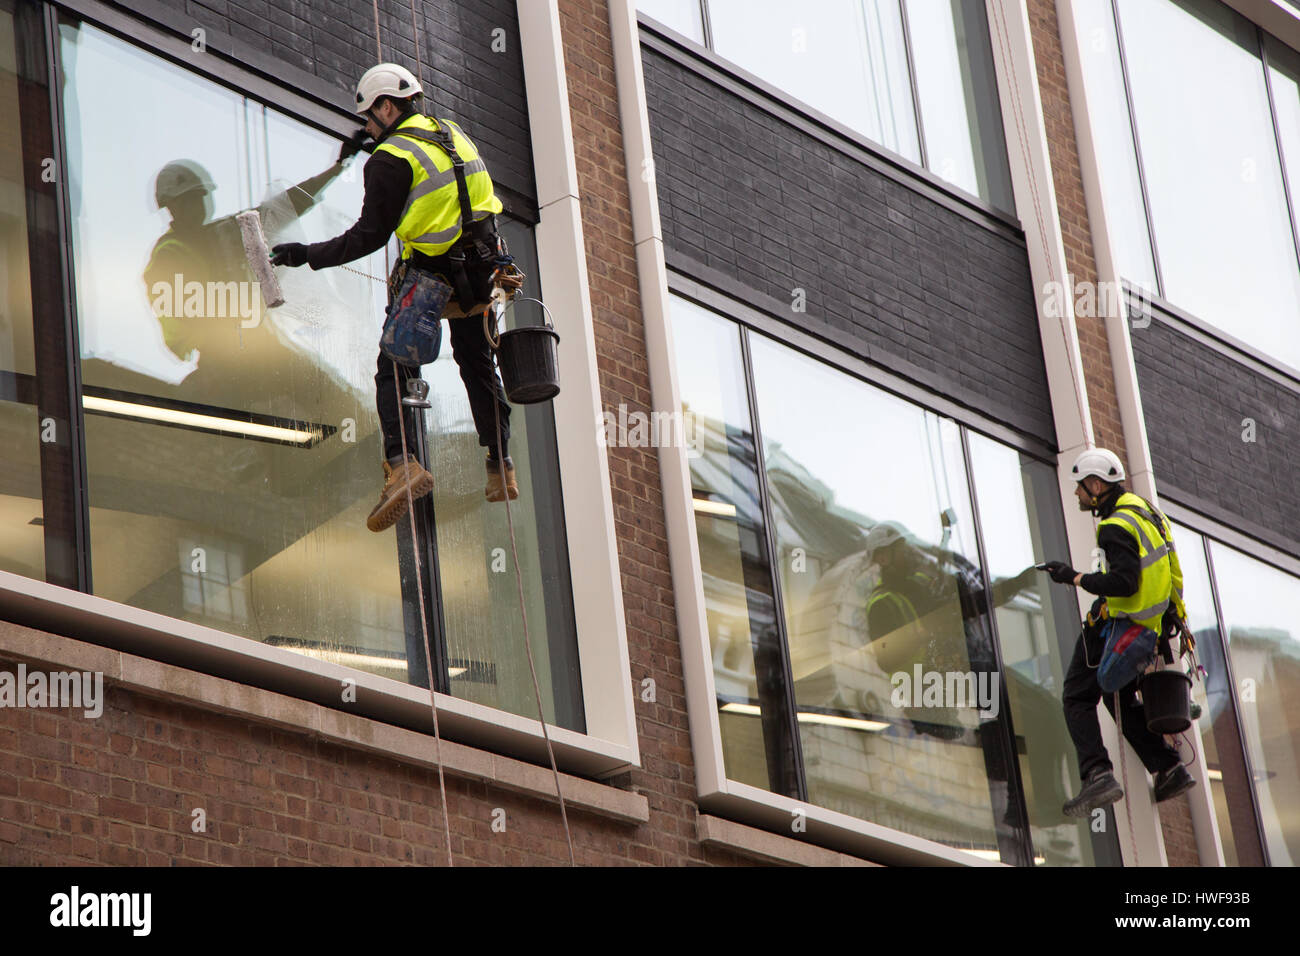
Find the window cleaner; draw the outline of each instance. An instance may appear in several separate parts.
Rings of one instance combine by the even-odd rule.
[[[376,532],[392,525],[403,514],[410,515],[412,541],[416,541],[413,500],[432,490],[432,477],[408,449],[416,444],[402,411],[401,382],[419,382],[419,360],[437,353],[441,317],[466,319],[483,311],[481,335],[477,323],[451,321],[453,353],[466,386],[481,444],[488,448],[486,498],[505,502],[515,568],[524,642],[537,704],[539,721],[555,782],[570,864],[575,865],[573,844],[554,750],[544,716],[530,640],[510,502],[519,496],[514,467],[506,453],[510,410],[492,356],[499,344],[489,318],[518,294],[524,280],[497,231],[495,215],[503,210],[475,147],[453,121],[428,119],[415,108],[424,93],[418,77],[399,65],[382,62],[362,75],[355,92],[356,110],[368,120],[349,142],[360,151],[368,134],[376,142],[365,168],[366,195],[359,221],[343,235],[319,244],[278,244],[272,250],[271,265],[324,267],[349,261],[382,249],[391,233],[402,239],[402,256],[388,279],[389,309],[376,373],[377,399],[385,442],[385,487],[366,524]],[[441,741],[419,553],[414,555],[422,631],[425,645],[448,863],[454,866],[441,749]],[[524,401],[542,401],[559,391],[555,380]],[[550,363],[536,361],[537,371],[555,370],[553,341],[545,351]],[[413,0],[411,12],[418,70],[420,37]],[[378,2],[373,0],[377,52],[381,61]],[[261,255],[253,241],[249,259]],[[440,316],[430,316],[435,306],[445,306]],[[490,406],[493,430],[485,428]],[[422,397],[421,389],[408,387],[410,393]]]
[[[399,64],[381,63],[364,73],[355,89],[355,111],[366,118],[366,127],[352,140],[362,149],[366,133],[375,140],[364,172],[365,196],[359,220],[341,236],[315,244],[285,243],[273,248],[273,265],[325,267],[341,265],[383,249],[392,233],[402,241],[402,253],[389,278],[390,307],[376,372],[377,406],[384,438],[384,485],[378,502],[366,521],[371,531],[385,531],[405,513],[408,503],[432,491],[434,477],[406,450],[416,444],[410,421],[401,416],[398,396],[419,373],[419,366],[437,356],[441,342],[441,318],[448,318],[453,355],[462,375],[481,447],[487,448],[485,497],[494,502],[518,498],[517,476],[508,452],[510,412],[489,345],[478,322],[469,320],[489,305],[495,283],[516,291],[524,282],[497,229],[496,216],[503,208],[478,150],[456,123],[419,112],[424,91],[418,78]],[[425,352],[409,351],[422,322]],[[495,421],[501,421],[501,442],[495,441]],[[402,343],[393,337],[405,332]]]
[[[1100,517],[1097,540],[1105,555],[1107,571],[1082,575],[1064,562],[1052,561],[1040,566],[1057,583],[1072,584],[1099,596],[1087,617],[1064,681],[1064,705],[1067,726],[1076,748],[1083,785],[1080,793],[1061,808],[1068,817],[1082,817],[1123,797],[1124,789],[1114,777],[1112,764],[1103,743],[1096,708],[1102,698],[1146,768],[1155,777],[1154,792],[1156,803],[1171,799],[1196,785],[1173,746],[1148,728],[1142,703],[1138,700],[1135,673],[1123,674],[1124,662],[1118,659],[1114,677],[1102,656],[1117,646],[1111,635],[1131,640],[1134,629],[1152,631],[1152,653],[1158,639],[1172,664],[1167,638],[1186,635],[1186,610],[1182,596],[1182,573],[1166,519],[1142,498],[1124,489],[1125,469],[1116,455],[1105,449],[1088,449],[1079,455],[1072,469],[1080,509]],[[1192,650],[1184,639],[1184,655]]]

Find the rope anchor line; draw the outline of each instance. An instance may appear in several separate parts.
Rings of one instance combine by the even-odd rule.
[[[508,491],[504,498],[516,578],[525,649],[537,703],[538,717],[554,779],[565,835],[570,867],[576,865],[572,838],[553,745],[545,718],[529,632],[522,579]],[[406,491],[422,633],[424,642],[435,740],[435,760],[438,766],[439,787],[443,813],[448,865],[454,867],[444,769],[441,753],[441,740],[435,686],[432,673],[432,654],[426,614],[422,571],[416,533],[412,492],[408,481]],[[494,286],[492,301],[484,310],[484,332],[494,351],[498,342],[489,332],[488,315],[519,292],[516,286],[507,292],[498,281]],[[493,400],[499,472],[503,488],[507,485],[499,400]],[[397,397],[403,456],[404,462],[408,456],[404,405],[399,391],[397,364],[394,360],[394,387]],[[420,37],[414,0],[409,0],[418,78],[423,85]],[[378,0],[372,0],[376,34],[377,62],[384,62],[380,37],[380,21]],[[347,270],[377,281],[386,281],[355,269]]]

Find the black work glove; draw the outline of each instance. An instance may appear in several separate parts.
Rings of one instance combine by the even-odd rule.
[[[282,265],[296,267],[308,264],[308,246],[301,243],[285,243],[276,245],[271,250],[273,254],[271,260],[272,265],[278,266]]]
[[[372,152],[374,147],[373,142],[367,145],[368,135],[363,127],[354,132],[351,137],[342,143],[338,157],[337,163],[341,164],[361,151]]]
[[[1054,582],[1072,585],[1078,572],[1069,565],[1060,561],[1051,561],[1037,567],[1041,570],[1047,571]]]

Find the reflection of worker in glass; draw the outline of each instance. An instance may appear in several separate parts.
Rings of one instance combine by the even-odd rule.
[[[911,542],[904,527],[887,520],[874,526],[866,537],[866,548],[879,572],[879,581],[868,596],[866,607],[867,632],[878,661],[887,673],[903,671],[911,675],[914,665],[920,664],[924,670],[943,673],[970,670],[970,661],[953,591],[953,581],[927,554]],[[904,707],[916,730],[946,739],[954,739],[964,733],[953,707]]]
[[[883,662],[919,662],[937,671],[964,670],[991,650],[987,636],[979,637],[980,648],[972,646],[973,635],[965,624],[986,615],[1022,591],[1035,586],[1035,568],[1029,567],[1018,576],[994,582],[992,601],[985,592],[978,568],[959,554],[943,548],[931,549],[917,545],[904,527],[890,520],[877,523],[866,536],[865,548],[879,571],[879,582],[867,598],[867,630],[874,652],[886,670],[896,670]],[[945,608],[951,612],[949,620],[941,613]]]
[[[237,222],[232,215],[211,222],[215,184],[205,168],[191,159],[177,159],[163,166],[155,180],[156,206],[171,213],[171,225],[155,244],[143,274],[149,300],[161,326],[167,347],[184,360],[197,348],[199,367],[183,384],[188,396],[205,401],[230,401],[229,386],[232,377],[266,376],[264,384],[271,387],[277,379],[287,386],[309,369],[307,360],[283,345],[263,318],[260,290],[247,265]],[[301,216],[315,204],[318,194],[342,172],[344,161],[358,149],[346,142],[333,166],[261,204],[264,225],[269,229]]]
[[[1035,569],[1031,567],[1015,577],[996,582],[990,596],[978,567],[961,555],[944,547],[926,548],[914,542],[904,527],[887,520],[872,527],[865,545],[879,571],[879,582],[867,598],[866,619],[870,646],[880,666],[889,674],[904,671],[911,680],[918,663],[923,672],[987,674],[998,673],[989,618],[995,609],[1035,583]],[[1001,716],[994,720],[981,720],[973,735],[983,754],[985,772],[991,786],[999,844],[1013,858],[1021,851],[1014,834],[1018,815],[1008,787],[1010,763],[1014,758],[995,729],[1006,720]],[[945,740],[957,740],[967,733],[951,700],[940,706],[917,706],[921,689],[912,686],[912,705],[902,708],[915,731]],[[966,709],[993,703],[971,701]],[[1002,694],[990,680],[982,686]],[[1001,714],[1001,696],[995,704]]]

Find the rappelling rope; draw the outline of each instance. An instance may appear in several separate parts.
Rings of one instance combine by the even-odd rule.
[[[415,522],[410,480],[405,483],[413,555],[421,624],[426,656],[426,664],[435,736],[435,758],[438,768],[439,786],[444,818],[444,827],[449,866],[455,867],[452,851],[443,762],[441,758],[441,744],[435,685],[432,670],[432,651],[429,638],[422,579],[422,573]],[[405,421],[399,384],[397,363],[391,359],[394,372],[394,387],[397,397],[404,468],[407,461],[407,450]]]
[[[1137,853],[1134,827],[1132,813],[1131,796],[1128,786],[1125,754],[1123,753],[1125,742],[1120,695],[1118,691],[1114,691],[1114,698],[1115,715],[1119,734],[1119,759],[1121,770],[1122,784],[1124,791],[1123,799],[1125,807],[1128,825],[1128,833],[1131,856],[1134,865],[1137,865]]]
[[[505,474],[504,452],[499,403],[494,397],[494,413],[497,443],[497,455],[515,569],[525,648],[538,707],[538,715],[555,783],[565,835],[570,865],[576,865],[570,827],[552,742],[547,727],[529,634],[520,566]],[[439,726],[432,669],[432,656],[425,609],[421,565],[417,547],[412,494],[409,481],[405,484],[419,601],[422,632],[426,650],[426,661],[435,734],[435,758],[438,765],[440,793],[443,805],[444,827],[449,865],[454,866],[452,851]],[[423,83],[419,31],[414,0],[409,0],[418,79]],[[394,387],[397,397],[404,464],[408,456],[404,414],[398,381],[397,364],[394,360]],[[484,310],[484,333],[494,349],[498,343],[488,332],[487,314],[494,304],[505,303],[507,296],[498,283],[494,288],[492,302]],[[376,29],[376,46],[379,63],[383,61],[380,33],[378,0],[372,0]],[[384,281],[359,270],[350,271],[378,281]]]
[[[436,701],[436,688],[432,672],[432,652],[426,617],[421,565],[415,526],[412,495],[409,480],[406,484],[406,490],[413,556],[420,612],[420,619],[426,658],[426,666],[435,738],[435,761],[437,765],[440,797],[444,824],[448,866],[454,867],[449,820],[449,811],[445,783],[444,764],[441,754],[441,742],[438,712]],[[393,360],[394,388],[396,393],[404,468],[408,459],[405,419],[400,391],[397,363]],[[377,62],[383,62],[380,32],[378,0],[372,0],[373,4],[376,32]]]
[[[1122,798],[1124,802],[1128,823],[1128,836],[1132,859],[1136,864],[1137,856],[1136,845],[1130,798],[1128,787],[1125,756],[1124,752],[1125,738],[1123,732],[1123,721],[1119,694],[1117,690],[1114,694],[1114,715],[1118,732],[1119,759],[1124,793]],[[1097,664],[1093,664],[1088,658],[1086,634],[1081,634],[1080,639],[1083,645],[1085,664],[1091,669],[1096,670],[1101,662],[1100,656]]]
[[[538,707],[538,714],[554,778],[571,866],[576,865],[571,834],[567,816],[566,802],[563,795],[556,761],[544,714],[529,632],[518,552],[510,505],[510,497],[506,482],[505,460],[500,415],[500,405],[495,396],[493,402],[497,447],[498,468],[503,491],[513,559],[516,572],[517,588],[525,648]],[[494,288],[491,301],[484,311],[484,333],[495,352],[499,342],[499,335],[495,339],[489,332],[488,312],[505,302],[508,296],[498,283]]]

